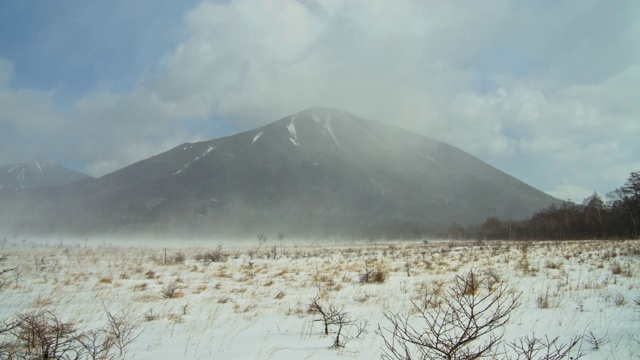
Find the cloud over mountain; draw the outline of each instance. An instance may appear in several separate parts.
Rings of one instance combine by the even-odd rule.
[[[632,94],[640,93],[639,22],[634,15],[640,5],[627,1],[614,2],[590,1],[559,3],[489,1],[453,3],[445,1],[277,1],[242,0],[223,2],[190,2],[177,9],[162,2],[145,5],[116,0],[111,11],[92,4],[58,14],[75,21],[52,21],[41,15],[37,26],[46,27],[38,41],[27,42],[28,55],[39,54],[60,72],[59,84],[47,87],[25,78],[35,65],[15,47],[0,52],[5,59],[0,69],[1,124],[9,130],[0,135],[0,163],[25,161],[55,150],[56,157],[78,165],[93,175],[101,175],[181,143],[202,140],[265,124],[264,119],[276,118],[316,104],[347,109],[368,117],[449,142],[549,192],[570,188],[605,191],[618,185],[624,178],[609,180],[617,167],[635,171],[639,107]],[[54,42],[92,66],[81,65],[83,77],[64,65],[63,51],[42,46]],[[84,53],[73,46],[92,44]],[[131,65],[127,65],[124,54],[131,54]],[[59,79],[48,74],[48,85]],[[123,41],[109,41],[108,33]],[[127,32],[115,27],[124,22]],[[78,85],[83,79],[93,79],[87,84]]]

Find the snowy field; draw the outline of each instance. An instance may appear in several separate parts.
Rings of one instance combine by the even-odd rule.
[[[419,310],[428,313],[445,303],[457,276],[466,277],[471,271],[481,279],[477,294],[485,294],[491,289],[504,289],[504,299],[517,299],[518,306],[510,313],[509,321],[493,333],[504,335],[497,358],[519,358],[512,345],[523,339],[556,340],[554,347],[578,340],[569,355],[575,357],[582,352],[582,359],[640,359],[640,241],[518,242],[450,242],[446,241],[340,242],[249,241],[240,245],[229,242],[202,242],[194,244],[150,247],[103,241],[45,241],[5,239],[0,246],[1,269],[16,269],[2,274],[5,284],[0,290],[0,317],[6,324],[29,315],[73,326],[73,336],[92,334],[97,349],[103,341],[109,314],[130,332],[121,336],[125,343],[121,352],[113,346],[102,358],[151,359],[379,359],[388,349],[381,334],[392,339],[390,318],[406,315],[416,330],[424,327]],[[310,306],[314,301],[323,311],[341,315],[343,327],[330,322],[325,336],[321,313]],[[17,328],[0,335],[4,344],[16,342]],[[333,346],[337,335],[340,347]]]

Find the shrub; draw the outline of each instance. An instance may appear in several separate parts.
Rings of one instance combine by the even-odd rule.
[[[145,313],[143,317],[144,321],[148,321],[148,322],[157,320],[158,318],[159,320],[159,315],[153,312],[153,309],[148,309],[150,310],[146,313]]]
[[[559,269],[561,268],[561,264],[557,262],[555,262],[551,260],[547,259],[545,263],[545,267],[549,269]]]
[[[61,322],[53,313],[46,311],[19,314],[15,323],[19,324],[10,331],[11,339],[4,348],[3,358],[32,359],[54,359],[79,358],[82,356],[83,350],[76,342],[78,335],[74,324]]]
[[[186,258],[185,254],[181,252],[176,252],[173,260],[175,264],[181,264],[185,262]]]
[[[456,276],[454,283],[443,297],[441,305],[434,309],[424,309],[414,303],[418,320],[423,324],[417,328],[412,325],[413,320],[408,316],[389,313],[384,315],[391,324],[391,328],[385,330],[379,329],[385,344],[384,359],[472,359],[488,355],[495,346],[501,342],[502,334],[498,332],[507,322],[511,312],[519,306],[519,295],[508,296],[507,287],[501,284],[484,293],[470,289],[480,289],[480,284],[486,280],[479,277],[471,271],[463,276]]]
[[[360,283],[383,283],[387,277],[387,272],[378,267],[374,269],[366,268],[364,270],[360,275],[359,280]]]
[[[17,270],[17,266],[13,268],[1,268],[0,271],[0,290],[6,285],[9,283],[3,278],[3,275],[13,271]],[[7,256],[5,255],[1,255],[0,258],[0,263],[5,261],[7,260]]]
[[[621,264],[617,261],[613,261],[610,265],[610,269],[612,274],[615,275],[619,275],[623,272]]]
[[[596,350],[599,349],[602,345],[607,343],[609,341],[604,337],[600,337],[595,334],[592,330],[588,330],[586,333],[585,337],[585,341],[591,345],[592,345],[592,349]]]
[[[338,308],[332,305],[324,306],[319,303],[317,298],[314,298],[309,305],[308,312],[320,316],[313,321],[321,322],[323,325],[323,331],[325,335],[333,334],[335,336],[332,344],[332,348],[342,348],[350,338],[344,335],[344,328],[356,324],[349,317],[347,312],[342,308]],[[358,323],[358,336],[359,336],[366,331],[366,324]]]
[[[550,304],[548,291],[543,294],[539,294],[536,298],[536,304],[538,308],[543,309],[547,309],[551,307]]]
[[[77,337],[77,340],[83,350],[88,354],[88,358],[93,360],[124,359],[126,354],[126,348],[142,333],[137,331],[140,322],[131,322],[125,314],[114,315],[105,309],[107,315],[108,323],[105,327],[88,331]]]
[[[179,291],[179,287],[176,281],[174,281],[164,286],[161,290],[161,296],[166,299],[179,297],[181,294]]]
[[[196,261],[201,261],[205,264],[207,264],[213,262],[223,262],[227,260],[227,256],[222,250],[222,245],[218,245],[215,250],[207,251],[204,255],[200,255],[196,256]]]
[[[508,344],[508,347],[517,354],[516,359],[532,360],[536,359],[545,360],[558,360],[566,358],[576,346],[583,337],[575,337],[571,339],[569,343],[558,343],[558,337],[550,340],[546,335],[544,339],[533,336],[531,337],[527,336],[518,338]],[[570,357],[571,360],[575,360],[581,358],[584,354],[579,352]]]
[[[0,359],[89,359],[96,360],[125,359],[126,349],[140,334],[137,330],[139,323],[131,322],[126,315],[113,315],[105,309],[108,320],[107,326],[97,329],[79,333],[72,322],[62,322],[51,311],[44,311],[24,313],[17,316],[8,328],[6,322],[4,328],[0,329],[0,334],[3,340],[0,344]]]
[[[627,304],[627,301],[624,295],[620,293],[617,293],[614,297],[613,299],[616,306],[622,306]]]
[[[114,315],[107,311],[106,312],[108,324],[105,330],[108,334],[110,339],[118,350],[119,355],[121,358],[125,358],[126,348],[142,333],[137,331],[140,322],[131,322],[125,314]]]

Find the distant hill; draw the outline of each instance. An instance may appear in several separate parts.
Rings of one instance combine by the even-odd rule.
[[[14,196],[6,213],[29,212],[11,225],[23,229],[93,233],[116,231],[153,231],[168,233],[252,235],[279,232],[305,236],[404,236],[433,230],[455,222],[463,224],[480,222],[490,216],[505,218],[524,218],[558,200],[445,143],[392,126],[378,123],[338,109],[312,108],[281,119],[259,128],[228,137],[182,145],[99,178],[71,184],[53,189]]]
[[[43,160],[35,160],[25,163],[0,166],[0,192],[17,191],[28,189],[47,187],[54,187],[80,180],[91,178],[88,175],[74,171],[49,161]]]

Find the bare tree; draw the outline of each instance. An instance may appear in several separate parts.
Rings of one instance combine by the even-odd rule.
[[[340,310],[332,305],[327,306],[329,307],[322,306],[319,302],[317,298],[314,298],[309,305],[308,312],[314,314],[319,315],[319,318],[314,319],[315,322],[321,322],[323,325],[323,331],[325,335],[329,335],[329,327],[336,322],[336,314],[340,312]]]
[[[386,349],[383,355],[383,359],[476,359],[490,357],[492,349],[502,341],[503,334],[501,329],[508,321],[511,312],[519,306],[519,295],[509,295],[506,285],[501,284],[491,287],[480,287],[487,279],[471,271],[463,276],[457,276],[440,303],[436,308],[426,309],[413,303],[418,318],[389,313],[384,314],[391,324],[391,328],[379,330],[385,344]]]
[[[323,331],[325,335],[334,334],[334,339],[332,344],[332,348],[343,348],[351,338],[347,336],[345,336],[344,331],[347,327],[357,326],[357,337],[366,331],[366,326],[369,322],[360,322],[356,323],[350,318],[348,313],[342,308],[338,308],[332,305],[324,306],[319,303],[317,298],[313,298],[309,306],[309,312],[320,316],[313,321],[321,322],[323,325]]]

